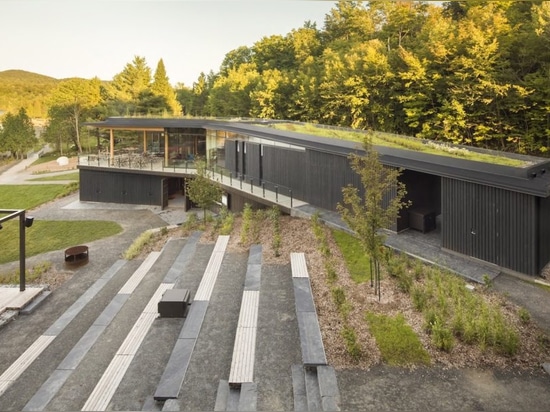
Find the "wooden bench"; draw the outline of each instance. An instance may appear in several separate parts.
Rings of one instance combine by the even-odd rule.
[[[238,387],[245,383],[252,383],[254,370],[257,326],[260,293],[261,263],[261,245],[253,245],[250,250],[244,289],[242,298],[241,307],[236,333],[232,360],[229,378],[228,382],[231,387]]]

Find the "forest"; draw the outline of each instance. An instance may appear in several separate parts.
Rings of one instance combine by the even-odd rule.
[[[144,58],[138,56],[110,81],[71,79],[34,86],[36,99],[28,99],[26,110],[35,116],[37,111],[51,120],[45,136],[54,140],[61,135],[77,143],[81,122],[88,120],[99,120],[112,115],[203,116],[284,119],[395,133],[439,141],[548,157],[550,148],[550,1],[465,1],[445,2],[440,6],[432,2],[399,2],[384,0],[364,2],[341,0],[326,15],[322,29],[309,22],[287,34],[263,37],[250,46],[243,46],[227,52],[218,71],[201,74],[192,86],[170,84],[161,59],[153,75]],[[8,108],[3,98],[7,87],[0,72],[0,109],[18,111],[17,103]],[[76,94],[81,101],[76,109],[74,103]]]

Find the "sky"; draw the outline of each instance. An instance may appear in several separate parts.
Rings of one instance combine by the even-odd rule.
[[[336,1],[291,0],[45,0],[0,0],[0,71],[15,69],[33,72],[60,79],[72,77],[91,78],[95,77],[109,81],[137,56],[144,57],[153,74],[161,57],[171,84],[183,83],[190,88],[201,73],[218,72],[226,53],[241,46],[249,47],[264,37],[287,34],[293,29],[298,29],[307,21],[316,22],[319,29],[323,29],[325,16],[335,5]]]

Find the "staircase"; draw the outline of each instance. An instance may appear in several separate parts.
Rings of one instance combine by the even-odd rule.
[[[214,244],[200,244],[201,232],[196,232],[187,238],[170,240],[160,252],[153,252],[141,261],[119,261],[85,288],[78,298],[50,324],[35,323],[37,313],[55,310],[55,294],[22,320],[41,332],[31,339],[18,357],[6,360],[0,372],[0,410],[248,410],[338,410],[339,396],[334,370],[326,364],[325,355],[314,352],[320,347],[317,341],[308,355],[304,355],[304,335],[320,337],[312,300],[306,304],[308,278],[294,279],[289,265],[263,265],[261,245],[255,245],[247,252],[227,251],[228,237],[220,236]],[[189,289],[192,298],[186,318],[162,318],[158,316],[157,304],[167,289]],[[302,274],[307,273],[307,266],[301,256],[292,256],[293,264],[300,262]]]

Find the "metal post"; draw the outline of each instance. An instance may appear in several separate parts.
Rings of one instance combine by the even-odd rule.
[[[278,187],[276,184],[275,189],[276,197],[276,201],[278,204]]]
[[[240,180],[239,178],[240,182],[240,188],[242,191],[242,187],[243,177],[245,176],[241,175],[240,176]]]
[[[253,193],[253,178],[251,178],[250,181],[250,185],[251,193]]]
[[[290,199],[290,205],[291,209],[293,206],[293,202],[292,191],[293,190],[289,189]]]
[[[23,211],[20,215],[20,255],[20,290],[21,292],[25,291],[25,276],[26,272],[25,263],[25,212]]]
[[[263,196],[265,199],[265,182],[262,182],[262,188]]]

